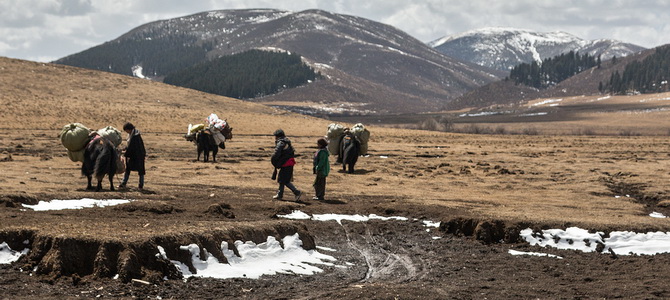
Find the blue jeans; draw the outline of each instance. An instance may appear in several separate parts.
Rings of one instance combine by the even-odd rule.
[[[127,184],[131,170],[126,170],[124,174],[124,176],[121,185],[124,186]],[[143,188],[144,182],[144,175],[139,175],[139,183],[138,187],[141,189]]]
[[[291,182],[285,184],[279,183],[279,188],[277,194],[279,199],[283,197],[284,189],[285,185],[287,187],[296,195],[300,192]]]

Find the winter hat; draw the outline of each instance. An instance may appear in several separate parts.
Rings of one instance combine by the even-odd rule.
[[[278,138],[285,137],[285,134],[283,130],[282,129],[278,129],[272,134],[276,137],[280,137]]]

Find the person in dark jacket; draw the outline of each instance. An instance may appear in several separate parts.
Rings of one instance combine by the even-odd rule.
[[[122,182],[119,186],[119,188],[125,188],[129,178],[131,171],[137,171],[139,176],[139,182],[138,189],[143,190],[144,186],[145,164],[146,150],[139,130],[137,130],[133,124],[128,122],[124,124],[123,129],[128,134],[127,143],[123,156],[124,156],[126,163],[126,167],[124,177]]]
[[[349,129],[345,129],[344,134],[340,142],[340,148],[339,157],[338,161],[342,163],[342,167],[344,172],[350,173],[354,173],[354,168],[360,154],[360,142],[356,136]]]
[[[313,161],[313,172],[316,176],[315,180],[313,185],[315,190],[315,197],[313,197],[313,200],[324,200],[325,195],[326,179],[328,175],[330,170],[329,157],[329,152],[327,148],[328,144],[325,138],[321,138],[317,140],[317,145],[319,149],[315,153]]]
[[[272,198],[279,200],[283,199],[284,187],[288,187],[295,195],[295,201],[299,201],[303,193],[292,184],[293,169],[296,162],[294,150],[289,139],[286,136],[282,129],[279,129],[274,132],[276,148],[271,158],[271,162],[275,169],[273,175],[273,179],[276,177],[279,186],[277,194]],[[274,174],[279,170],[277,175]]]

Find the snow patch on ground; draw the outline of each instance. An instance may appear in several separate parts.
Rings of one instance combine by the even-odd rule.
[[[405,221],[409,220],[409,218],[396,216],[388,217],[379,216],[375,214],[371,214],[367,216],[361,215],[327,214],[315,214],[311,216],[301,211],[293,211],[292,213],[285,215],[276,215],[281,218],[292,219],[301,219],[299,220],[310,219],[316,221],[329,221],[333,220],[341,224],[343,220],[355,222],[366,222],[372,220],[383,220],[381,221],[396,220]]]
[[[143,70],[142,66],[138,65],[132,67],[132,73],[134,77],[136,77],[144,79],[145,77],[143,74]]]
[[[513,250],[509,249],[511,250],[508,250],[508,253],[514,256],[526,255],[533,256],[552,257],[552,258],[563,259],[562,257],[554,255],[536,252],[525,252]]]
[[[24,255],[28,254],[29,250],[27,248],[19,252],[11,249],[6,242],[2,242],[1,244],[0,242],[0,264],[10,264],[16,261],[23,255]],[[27,241],[23,243],[26,244]]]
[[[542,102],[535,103],[530,106],[529,107],[545,105],[546,104],[554,104],[563,101],[563,99],[547,99],[549,100],[540,101]]]
[[[228,242],[221,242],[221,249],[229,263],[222,263],[204,249],[204,257],[200,256],[200,246],[193,244],[180,247],[180,249],[189,251],[196,272],[192,272],[184,263],[174,260],[170,260],[175,264],[185,277],[208,277],[224,279],[229,278],[248,278],[257,279],[264,275],[286,274],[311,275],[324,271],[314,265],[334,266],[335,258],[328,255],[322,254],[315,250],[304,250],[298,233],[282,238],[283,246],[273,236],[268,236],[266,242],[257,245],[251,241],[243,242],[239,240],[233,243],[238,252],[238,257],[232,249],[228,249]],[[157,255],[169,260],[163,248],[159,246]],[[326,248],[320,248],[329,251],[336,251]]]
[[[610,233],[608,238],[603,232],[590,233],[586,230],[575,227],[570,227],[565,230],[557,229],[542,230],[541,232],[534,232],[529,228],[521,231],[520,236],[526,241],[532,245],[538,245],[542,247],[552,247],[560,249],[578,250],[585,252],[595,252],[598,244],[602,244],[603,248],[602,253],[608,253],[611,251],[619,255],[651,255],[670,252],[670,234],[666,232],[658,232],[638,233],[626,231],[615,231]]]
[[[667,216],[666,216],[661,213],[655,212],[653,212],[649,214],[650,217],[657,218],[667,218]]]
[[[539,116],[543,116],[548,114],[548,112],[536,112],[538,113],[533,113],[521,114],[518,116],[522,117],[526,117]]]
[[[113,206],[128,203],[133,200],[121,199],[100,199],[102,200],[87,198],[76,200],[59,200],[57,199],[49,201],[41,201],[35,205],[31,205],[23,204],[23,207],[29,208],[38,211],[62,210],[67,209],[79,209],[95,207],[100,207]]]

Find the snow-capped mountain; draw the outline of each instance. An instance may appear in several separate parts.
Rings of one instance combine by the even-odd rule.
[[[606,60],[615,56],[620,58],[646,49],[632,44],[619,41],[606,39],[594,40],[585,40],[565,32],[538,32],[527,30],[511,28],[484,28],[438,39],[427,44],[444,54],[461,60],[474,63],[479,65],[506,71],[521,63],[529,63],[534,60],[540,62],[544,59],[553,57],[571,51],[586,53],[596,57],[600,55],[602,60]]]
[[[145,76],[159,78],[177,70],[218,57],[254,49],[268,49],[300,54],[305,62],[325,76],[325,80],[264,98],[264,100],[303,101],[341,103],[355,103],[363,109],[379,112],[414,112],[441,109],[449,100],[478,87],[501,78],[504,73],[477,65],[460,61],[444,55],[422,42],[391,26],[354,16],[336,14],[320,10],[309,10],[298,12],[269,9],[229,10],[212,11],[145,24],[110,42],[56,61],[59,63],[132,75],[132,71],[141,69]]]

